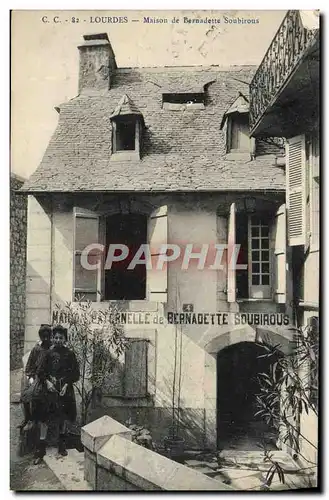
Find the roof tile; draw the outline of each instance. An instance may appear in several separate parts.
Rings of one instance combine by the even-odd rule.
[[[260,157],[252,161],[229,161],[226,157],[225,133],[219,128],[224,114],[241,91],[246,92],[255,67],[210,68],[138,68],[117,70],[112,81],[112,88],[106,93],[83,93],[61,106],[58,125],[52,137],[39,167],[24,185],[23,190],[30,192],[123,191],[174,191],[285,190],[284,172],[274,165],[273,157]],[[145,123],[141,160],[111,162],[111,117],[124,93],[137,109],[142,110]],[[207,90],[205,109],[178,111],[162,110],[162,94],[169,88],[175,90],[201,87],[206,84]]]

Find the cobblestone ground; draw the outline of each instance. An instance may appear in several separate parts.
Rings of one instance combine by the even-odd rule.
[[[16,426],[22,421],[22,413],[20,405],[18,402],[18,396],[20,388],[21,370],[16,370],[11,372],[11,378],[10,382],[11,390],[10,417],[10,489],[14,491],[36,491],[63,490],[63,487],[56,477],[46,464],[34,465],[31,455],[27,455],[23,457],[18,456],[19,444],[19,431]]]

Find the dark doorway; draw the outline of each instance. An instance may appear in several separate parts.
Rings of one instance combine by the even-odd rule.
[[[105,300],[144,300],[146,297],[146,268],[145,264],[138,264],[132,269],[128,269],[128,267],[141,245],[146,243],[147,239],[147,220],[146,216],[137,214],[131,214],[127,215],[117,215],[106,218],[106,255],[110,244],[123,244],[127,246],[129,250],[128,256],[122,261],[113,262],[111,269],[105,271]],[[140,257],[145,260],[145,255]]]
[[[274,430],[267,425],[260,416],[254,416],[258,410],[256,402],[256,396],[260,389],[258,377],[258,373],[269,373],[271,365],[277,359],[261,357],[266,352],[264,348],[252,342],[243,342],[224,348],[218,353],[217,360],[217,425],[218,449],[225,449],[233,448],[240,449],[256,449],[260,450],[259,445],[265,441],[268,447],[274,447],[277,436]]]

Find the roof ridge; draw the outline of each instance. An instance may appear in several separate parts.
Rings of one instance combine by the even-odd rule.
[[[257,69],[258,65],[253,65],[248,65],[186,65],[160,66],[145,66],[123,67],[118,67],[115,72],[126,72],[132,70],[144,70],[164,72],[170,70],[189,70],[198,72],[214,70],[218,69],[224,71],[233,71],[238,68],[242,70],[243,69]]]

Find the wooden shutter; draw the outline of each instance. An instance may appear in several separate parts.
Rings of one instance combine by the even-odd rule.
[[[101,277],[102,269],[90,270],[84,269],[81,264],[81,253],[88,245],[100,243],[100,218],[98,214],[90,210],[76,207],[74,210],[74,240],[75,244],[74,249],[74,298],[83,296],[86,300],[97,301],[101,300],[101,291],[102,281]],[[90,258],[95,257],[95,259],[99,258],[99,251],[89,252]]]
[[[275,220],[273,229],[274,257],[274,273],[275,277],[274,286],[274,295],[276,303],[286,303],[287,272],[287,265],[286,248],[287,244],[286,239],[286,205],[284,204],[280,206],[275,215]]]
[[[317,134],[312,140],[312,158],[311,181],[310,179],[311,185],[311,241],[313,250],[319,250],[320,216],[320,184],[319,157],[319,138]]]
[[[236,270],[230,268],[231,258],[233,250],[236,240],[236,204],[232,203],[230,207],[229,219],[228,224],[228,243],[227,266],[227,298],[228,302],[236,302]]]
[[[124,392],[126,397],[145,397],[147,394],[147,364],[148,340],[144,339],[130,339],[129,343],[125,351],[125,361],[124,384]]]
[[[162,206],[153,212],[150,217],[148,223],[148,242],[150,246],[150,250],[152,269],[147,269],[147,278],[148,300],[156,302],[160,302],[167,303],[167,275],[168,271],[166,265],[164,265],[162,270],[157,270],[156,267],[158,258],[160,254],[161,247],[163,244],[167,244],[168,236],[168,225],[167,206]]]
[[[287,187],[286,191],[287,195],[288,227],[288,244],[291,246],[304,245],[306,240],[306,202],[305,198],[306,194],[305,189],[306,170],[305,149],[305,136],[297,136],[287,140],[287,177]]]

